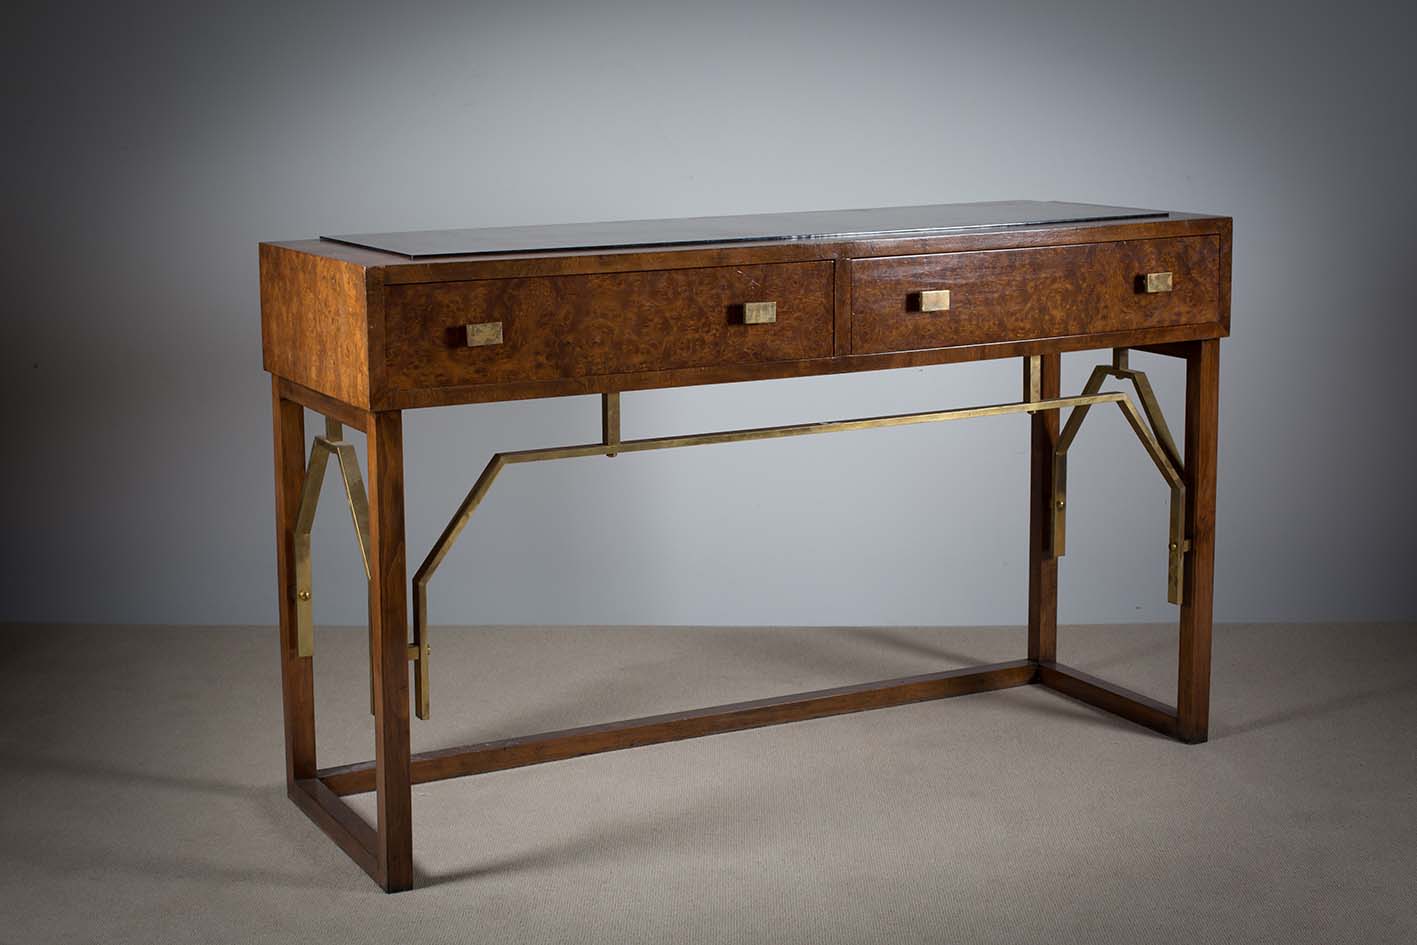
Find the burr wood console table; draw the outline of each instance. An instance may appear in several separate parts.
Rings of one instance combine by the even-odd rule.
[[[1035,683],[1188,743],[1204,741],[1208,725],[1219,339],[1229,334],[1231,222],[1227,217],[1062,203],[1013,202],[600,224],[357,235],[260,245],[264,367],[272,374],[282,673],[288,794],[292,800],[388,892],[412,886],[411,785],[672,740]],[[1031,414],[1028,652],[1019,660],[410,754],[410,663],[416,714],[426,719],[430,709],[429,580],[501,470],[520,463],[1013,414]],[[1117,406],[1170,490],[1168,594],[1179,607],[1179,680],[1174,708],[1056,662],[1056,559],[1064,552],[1067,453],[1090,407]],[[1020,358],[1024,372],[1019,401],[892,416],[645,439],[620,439],[621,391],[907,367],[990,358]],[[603,421],[599,439],[580,445],[495,454],[408,584],[404,522],[403,409],[579,394],[600,395]],[[375,719],[374,761],[334,768],[317,768],[312,673],[310,527],[330,456],[338,462],[369,580],[371,710]],[[1177,357],[1186,370],[1184,436],[1177,447],[1144,374],[1128,366],[1129,348]],[[1110,357],[1074,397],[1060,392],[1060,352],[1110,348]],[[377,825],[365,824],[340,797],[377,791]],[[354,448],[341,438],[344,424],[367,434],[367,496]],[[307,451],[303,409],[323,414],[326,426]]]

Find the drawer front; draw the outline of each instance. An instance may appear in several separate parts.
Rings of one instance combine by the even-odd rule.
[[[391,388],[405,390],[491,383],[544,380],[719,365],[830,357],[833,352],[833,262],[806,263],[506,279],[388,286],[385,299],[387,380]]]
[[[851,342],[853,355],[1216,322],[1219,317],[1219,239],[1211,236],[1127,241],[1073,246],[860,259],[851,260]],[[1147,290],[1146,274],[1171,273],[1170,291]]]

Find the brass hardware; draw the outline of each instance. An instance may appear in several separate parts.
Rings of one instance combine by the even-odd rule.
[[[950,289],[943,290],[927,290],[919,292],[919,311],[925,312],[948,311],[951,306]]]
[[[1025,368],[1023,400],[1031,404],[1042,400],[1042,356],[1031,356],[1025,358]]]
[[[311,532],[329,457],[334,454],[340,470],[346,499],[355,528],[355,534],[366,578],[370,578],[369,543],[369,505],[354,446],[343,440],[343,427],[338,421],[326,418],[324,436],[315,436],[303,484],[294,529],[296,589],[297,656],[308,657],[313,655],[313,609]],[[409,647],[409,658],[418,662],[419,678],[426,677],[428,648],[425,642],[421,649],[416,644]],[[370,624],[370,712],[374,711],[373,640]],[[426,710],[420,717],[427,718]]]
[[[764,301],[762,302],[750,302],[744,303],[743,321],[745,325],[762,324],[771,324],[776,322],[776,301]]]
[[[1142,292],[1148,294],[1167,293],[1173,291],[1173,272],[1164,272],[1146,273],[1142,279]]]
[[[335,455],[340,471],[362,561],[367,580],[369,573],[369,511],[367,497],[353,446],[342,441],[342,426],[336,421],[326,418],[326,434],[315,437],[302,487],[301,497],[294,528],[297,615],[297,656],[310,657],[313,652],[311,532],[329,456]]]
[[[498,345],[504,343],[502,321],[490,322],[469,324],[465,325],[466,346],[472,347]]]
[[[328,461],[328,452],[320,447],[318,440],[312,449],[302,485],[300,501],[293,530],[296,594],[296,655],[303,658],[313,655],[312,590],[311,529]]]
[[[602,394],[602,441],[608,446],[619,443],[621,437],[620,428],[620,392],[611,392]],[[607,457],[614,457],[619,454],[613,452],[607,452]]]
[[[1183,598],[1184,578],[1184,555],[1191,545],[1185,534],[1185,491],[1182,457],[1169,430],[1153,390],[1144,372],[1128,368],[1127,349],[1114,349],[1112,365],[1096,365],[1084,388],[1083,397],[1097,395],[1108,376],[1130,382],[1136,390],[1141,406],[1140,412],[1124,393],[1118,403],[1127,421],[1170,488],[1170,515],[1168,552],[1168,602],[1180,604]],[[1078,433],[1091,405],[1086,403],[1070,411],[1059,437],[1054,454],[1054,512],[1051,531],[1051,550],[1055,557],[1065,555],[1065,508],[1067,452]]]
[[[430,668],[431,648],[427,625],[416,623],[414,629],[414,642],[408,647],[407,660],[414,662],[415,713],[419,719],[427,721],[431,716],[430,697]]]

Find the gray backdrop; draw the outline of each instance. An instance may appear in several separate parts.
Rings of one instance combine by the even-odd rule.
[[[1233,338],[1222,347],[1217,619],[1230,620],[1414,618],[1413,434],[1414,82],[1406,5],[831,2],[364,4],[108,5],[11,14],[3,33],[4,309],[0,371],[6,427],[0,620],[270,624],[275,614],[268,381],[260,366],[256,242],[313,234],[1020,198],[1058,199],[1229,213],[1235,217]],[[519,468],[506,475],[432,588],[435,622],[1018,624],[1025,618],[1026,420],[1005,419]],[[1117,416],[1098,416],[1073,452],[1069,553],[1062,566],[1063,621],[1165,620],[1165,490]],[[1016,397],[1020,366],[1014,362],[625,395],[625,435],[639,436],[951,406]],[[493,450],[584,441],[599,434],[595,399],[571,398],[407,414],[410,561],[415,564]],[[317,620],[362,623],[366,599],[348,522],[332,490],[317,525]],[[1177,364],[1140,356],[1176,418],[1183,381]],[[1080,386],[1092,357],[1068,357],[1064,388]]]

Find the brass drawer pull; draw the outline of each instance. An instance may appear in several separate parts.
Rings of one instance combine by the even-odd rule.
[[[1139,279],[1141,293],[1148,294],[1167,293],[1173,290],[1173,275],[1171,271],[1148,273]]]
[[[465,326],[466,346],[472,347],[498,345],[503,342],[503,327],[501,321],[469,324]]]
[[[750,302],[744,303],[743,321],[745,325],[764,324],[772,324],[776,322],[776,301],[763,301],[761,302]]]
[[[950,290],[926,290],[918,292],[920,312],[931,312],[946,311],[950,309],[951,305]]]

